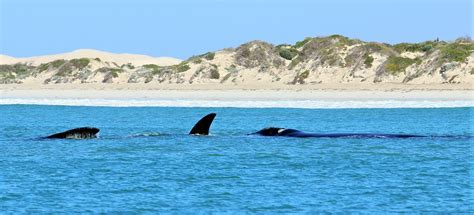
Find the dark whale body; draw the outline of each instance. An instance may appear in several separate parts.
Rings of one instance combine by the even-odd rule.
[[[97,138],[97,134],[100,130],[98,128],[90,127],[83,127],[79,128],[76,128],[59,133],[53,134],[49,136],[43,138],[50,139],[88,139]],[[189,134],[192,135],[208,135],[209,133],[210,127],[216,115],[215,113],[210,113],[199,120],[194,126],[191,130]]]
[[[80,127],[82,128],[77,128],[58,133],[46,137],[44,138],[51,139],[88,139],[97,138],[97,134],[100,130],[98,128],[90,127]]]
[[[403,138],[422,137],[426,137],[421,135],[403,134],[389,134],[367,133],[312,133],[308,133],[304,132],[294,129],[290,129],[274,127],[270,127],[266,128],[252,134],[266,136],[275,136],[292,137],[307,138],[311,137],[316,138]]]

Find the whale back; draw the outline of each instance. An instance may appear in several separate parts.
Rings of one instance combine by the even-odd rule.
[[[210,113],[199,120],[194,126],[191,130],[189,134],[196,135],[208,135],[210,127],[216,115],[215,113]]]
[[[58,133],[46,137],[44,138],[55,139],[86,139],[97,138],[96,134],[100,131],[98,128],[90,127],[80,127],[82,128],[77,128]]]
[[[254,133],[255,134],[263,136],[280,136],[280,133],[287,129],[276,127],[268,127],[263,129],[262,129]]]

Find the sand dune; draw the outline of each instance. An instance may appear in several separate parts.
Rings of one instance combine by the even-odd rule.
[[[8,56],[4,55],[0,55],[0,64],[14,64],[18,62],[18,60],[19,59],[15,58]]]
[[[89,49],[80,49],[71,52],[59,54],[51,55],[38,56],[34,57],[22,58],[15,58],[8,56],[4,55],[0,55],[0,64],[5,64],[26,63],[37,66],[43,63],[47,63],[59,59],[63,59],[67,60],[81,58],[99,58],[103,61],[110,62],[114,62],[118,64],[122,64],[131,63],[137,66],[148,64],[154,64],[162,66],[166,66],[178,64],[182,61],[179,59],[168,57],[153,57],[145,55],[133,54],[118,54],[107,52]]]
[[[392,85],[397,89],[429,88],[433,89],[465,89],[472,90],[474,85],[474,42],[469,39],[459,39],[452,42],[434,41],[412,44],[405,43],[393,45],[373,42],[367,42],[338,35],[325,37],[308,38],[293,45],[275,45],[262,41],[251,41],[237,47],[196,55],[184,61],[171,58],[156,58],[144,55],[116,54],[93,50],[84,49],[62,54],[19,59],[4,56],[2,60],[10,65],[2,65],[0,69],[0,84],[16,84],[37,86],[59,84],[81,84],[72,86],[82,88],[83,84],[100,84],[99,88],[108,89],[117,84],[126,87],[143,85],[143,88],[199,88],[206,85],[213,89],[277,89],[294,88],[303,89],[307,88],[326,89],[373,89],[384,90]],[[15,62],[25,62],[30,65],[11,65]],[[78,58],[88,58],[92,60],[70,60]],[[58,59],[66,59],[61,61],[51,62]]]

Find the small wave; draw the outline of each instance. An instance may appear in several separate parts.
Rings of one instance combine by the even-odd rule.
[[[474,100],[234,100],[211,100],[189,99],[185,100],[159,99],[32,99],[6,98],[0,100],[0,105],[11,105],[15,104],[34,105],[54,105],[77,106],[99,106],[122,107],[212,107],[225,107],[248,108],[304,108],[308,109],[321,108],[327,109],[348,108],[431,108],[454,107],[474,107]]]
[[[129,136],[132,137],[150,137],[159,136],[163,136],[163,134],[158,132],[147,132],[145,133],[136,134]]]

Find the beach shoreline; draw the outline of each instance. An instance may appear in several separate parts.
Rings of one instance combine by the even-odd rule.
[[[260,87],[234,88],[213,88],[208,85],[198,85],[180,86],[176,85],[160,86],[148,86],[128,84],[107,84],[83,84],[79,85],[69,84],[62,85],[45,85],[37,86],[25,85],[0,85],[0,104],[33,104],[56,105],[91,106],[149,106],[172,107],[241,107],[314,108],[389,108],[412,107],[416,108],[443,107],[474,107],[474,90],[464,88],[439,88],[432,87],[397,88],[385,85],[377,88],[351,86],[347,85],[343,88],[311,88],[307,86],[269,89]]]
[[[21,84],[0,84],[0,91],[11,90],[186,90],[243,90],[247,91],[264,90],[272,90],[281,91],[279,90],[294,91],[310,90],[317,91],[412,91],[416,90],[421,91],[474,91],[474,85],[466,83],[458,84],[413,84],[391,83],[366,83],[362,84],[358,83],[329,83],[296,85],[259,82],[253,82],[255,83],[237,84],[200,83],[196,84],[164,84],[130,83],[76,83],[54,84],[39,84],[35,83]]]

